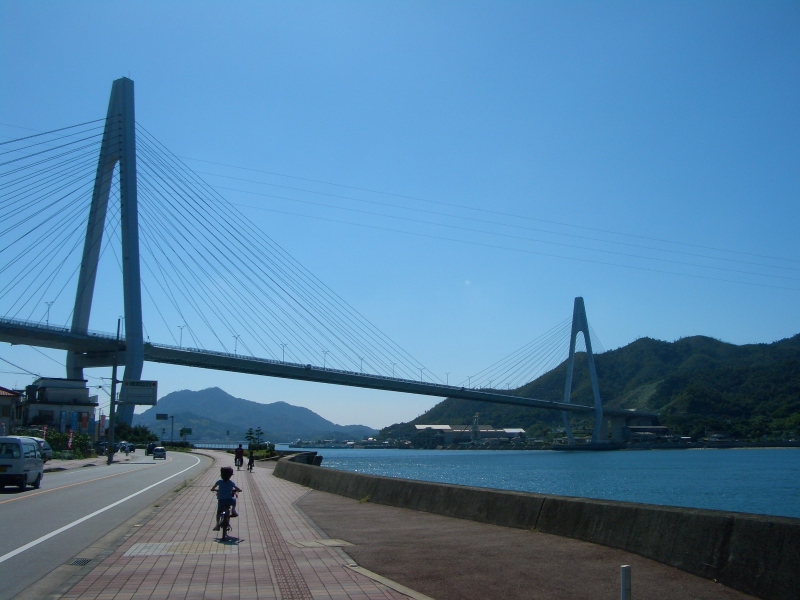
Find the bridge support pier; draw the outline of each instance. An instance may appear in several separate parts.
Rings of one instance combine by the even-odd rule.
[[[78,334],[87,334],[112,179],[115,167],[119,164],[123,282],[125,326],[125,366],[123,380],[140,380],[144,358],[139,250],[135,130],[134,89],[133,81],[124,77],[113,82],[97,169],[76,295],[71,331]],[[84,358],[82,354],[71,351],[67,353],[67,378],[83,380]],[[117,418],[130,426],[133,416],[134,405],[121,405]]]
[[[569,404],[571,400],[572,383],[576,340],[578,333],[583,333],[585,343],[595,407],[595,421],[592,438],[592,443],[605,442],[607,437],[607,424],[604,420],[595,367],[587,317],[583,297],[576,297],[574,303],[572,326],[570,337],[570,345],[564,396],[563,402]],[[570,423],[568,414],[565,410],[562,415],[566,433],[570,444],[574,444],[575,442]]]
[[[626,437],[625,431],[628,424],[627,422],[627,418],[623,417],[614,417],[610,418],[612,442],[615,443],[622,443]]]

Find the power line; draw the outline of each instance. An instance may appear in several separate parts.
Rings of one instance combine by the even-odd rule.
[[[190,157],[180,157],[189,160],[247,171],[260,173],[315,183],[416,201],[491,214],[513,218],[545,223],[608,234],[695,248],[783,261],[800,263],[800,260],[752,253],[722,248],[682,242],[661,238],[579,225],[559,221],[537,218],[524,215],[482,208],[478,208],[465,205],[434,200],[413,196],[389,192],[320,180],[290,175],[264,170],[199,159]]]

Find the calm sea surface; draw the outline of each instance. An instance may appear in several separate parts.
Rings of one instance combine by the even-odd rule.
[[[392,477],[549,494],[786,516],[800,518],[800,448],[786,449],[750,449],[580,452],[532,451],[483,451],[319,449],[318,453],[324,456],[323,467]]]

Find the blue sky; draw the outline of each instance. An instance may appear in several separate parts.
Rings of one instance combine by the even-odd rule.
[[[0,134],[3,140],[104,117],[112,80],[125,75],[135,80],[137,120],[305,266],[442,379],[462,381],[570,316],[574,296],[585,297],[589,320],[607,350],[645,336],[666,340],[700,334],[738,344],[770,342],[799,333],[800,255],[796,229],[800,218],[800,6],[794,2],[498,2],[184,3],[0,3]],[[146,364],[144,377],[158,379],[161,393],[217,385],[238,397],[303,405],[340,424],[362,423],[376,427],[415,417],[440,400]],[[60,377],[64,354],[0,345],[0,357],[31,371]],[[119,310],[113,307],[120,294],[111,289],[92,317],[92,328],[113,332]],[[26,385],[32,378],[0,362],[0,386]],[[51,309],[54,320],[71,310],[67,300]],[[172,344],[178,329],[160,332],[158,339]]]

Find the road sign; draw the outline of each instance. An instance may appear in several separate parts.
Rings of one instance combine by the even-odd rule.
[[[165,413],[157,413],[155,417],[156,420],[167,420],[169,419],[169,415]]]
[[[122,386],[120,391],[119,400],[121,404],[151,405],[157,405],[157,381],[122,381]]]
[[[192,428],[181,428],[179,432],[180,437],[191,435],[192,433]]]

